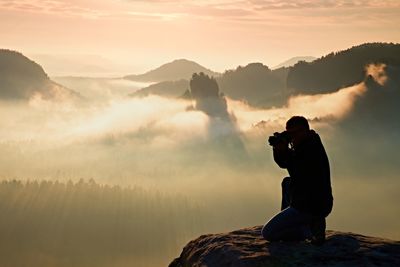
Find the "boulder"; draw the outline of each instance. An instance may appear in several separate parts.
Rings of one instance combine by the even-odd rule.
[[[321,246],[315,246],[307,241],[301,242],[269,242],[263,239],[260,234],[262,226],[256,226],[227,233],[203,235],[187,244],[184,248],[180,256],[170,263],[169,267],[241,267],[298,266],[312,266],[316,267],[321,266],[361,266],[365,267],[372,266],[400,266],[400,241],[396,241],[375,237],[371,237],[353,233],[334,231],[327,231],[327,241]]]

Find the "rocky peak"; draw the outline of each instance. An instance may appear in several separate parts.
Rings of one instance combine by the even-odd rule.
[[[382,238],[365,236],[358,234],[335,231],[327,231],[327,241],[321,246],[315,246],[307,242],[269,242],[263,239],[260,234],[261,226],[257,226],[227,233],[203,235],[187,244],[184,248],[180,256],[171,263],[168,267],[240,267],[297,266],[362,266],[366,267],[371,266],[400,266],[400,241],[394,241]]]

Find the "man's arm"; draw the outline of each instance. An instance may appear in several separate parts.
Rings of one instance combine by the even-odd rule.
[[[287,144],[282,142],[283,143],[279,143],[273,147],[273,154],[274,160],[278,165],[279,167],[283,168],[287,168],[289,164],[290,154],[291,150],[290,152],[288,145]]]

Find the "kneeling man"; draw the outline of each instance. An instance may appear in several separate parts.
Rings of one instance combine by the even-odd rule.
[[[330,179],[330,171],[328,158],[319,136],[314,130],[310,130],[308,122],[304,117],[298,116],[294,116],[287,121],[286,126],[286,131],[280,133],[276,133],[268,139],[273,149],[273,154],[275,162],[281,167],[288,170],[289,177],[284,178],[282,182],[282,197],[281,212],[277,214],[266,223],[261,231],[264,238],[270,241],[287,241],[304,240],[309,239],[313,244],[320,245],[325,241],[325,230],[326,226],[325,219],[332,210],[333,200]]]

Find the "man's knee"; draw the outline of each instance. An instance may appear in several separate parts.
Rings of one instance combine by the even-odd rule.
[[[271,232],[268,228],[266,224],[262,229],[261,232],[261,236],[262,234],[263,238],[269,241],[272,241],[270,240],[271,238]]]
[[[261,235],[264,236],[262,237],[268,241],[275,241],[277,240],[275,236],[274,232],[271,227],[268,224],[264,225],[264,226],[261,231]]]

